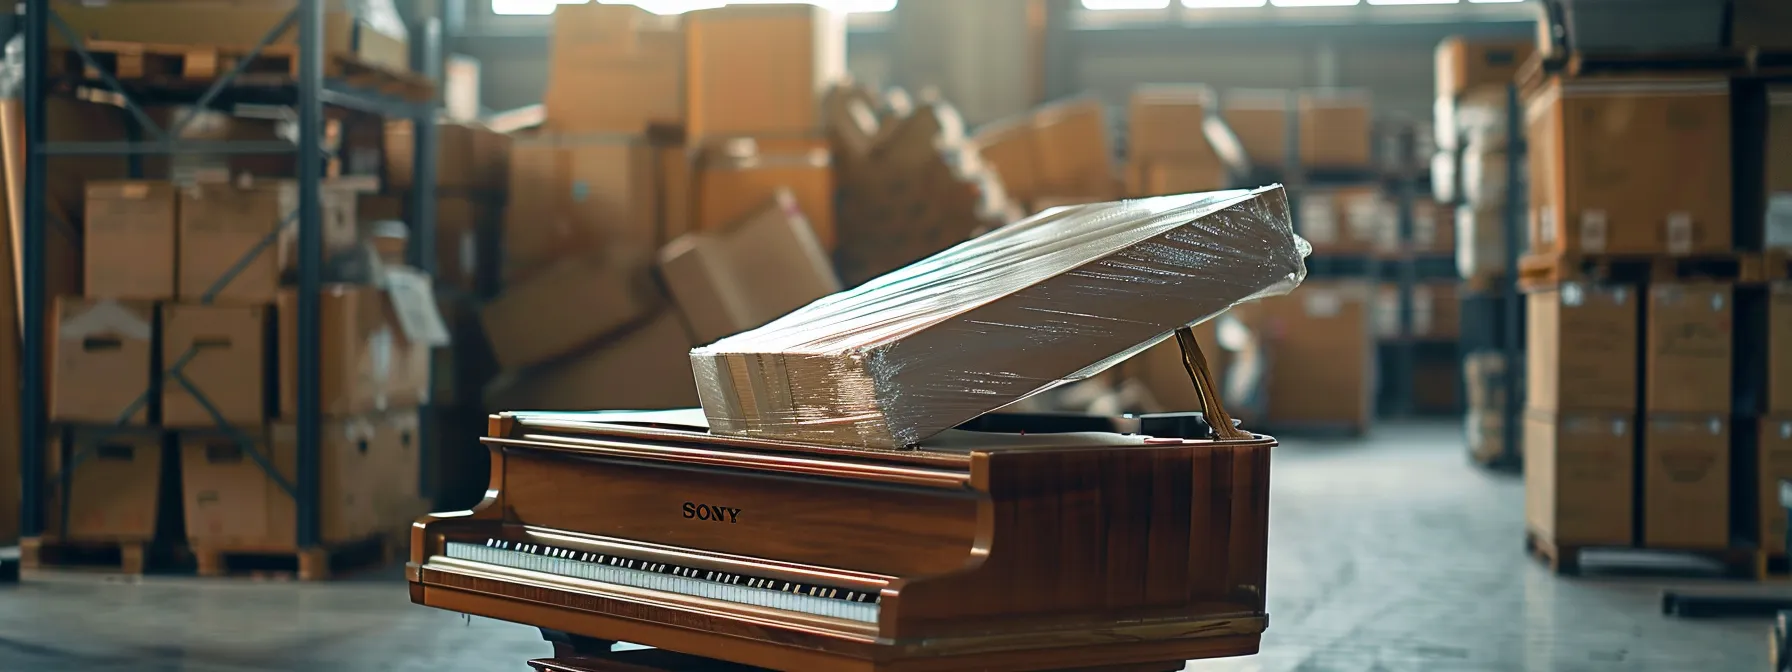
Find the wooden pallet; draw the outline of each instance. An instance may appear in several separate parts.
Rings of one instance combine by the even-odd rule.
[[[1582,553],[1589,550],[1617,552],[1646,552],[1656,554],[1670,554],[1690,558],[1700,558],[1720,564],[1723,569],[1722,575],[1729,578],[1759,580],[1763,578],[1759,564],[1762,554],[1753,549],[1699,550],[1663,549],[1610,546],[1586,546],[1558,544],[1533,532],[1527,532],[1525,540],[1526,553],[1541,560],[1555,575],[1579,576],[1582,572]],[[1651,566],[1650,573],[1660,571]]]
[[[1694,280],[1743,281],[1753,267],[1750,255],[1734,253],[1698,253],[1682,255],[1614,254],[1583,254],[1554,252],[1527,254],[1519,260],[1519,287],[1526,291],[1545,289],[1567,282],[1642,284]]]
[[[287,579],[295,578],[302,581],[319,581],[360,570],[379,568],[390,563],[398,547],[394,543],[395,534],[378,534],[354,542],[307,548],[252,546],[197,547],[193,549],[198,575],[205,577],[246,576],[258,578]]]
[[[1765,252],[1744,258],[1743,283],[1767,283],[1792,279],[1792,251],[1784,250],[1770,250]]]
[[[299,73],[298,47],[291,45],[268,45],[251,58],[249,47],[171,44],[88,40],[84,46],[97,65],[124,84],[202,88],[230,71],[245,59],[248,63],[235,83],[244,86],[281,86],[293,84]],[[434,85],[423,76],[367,63],[350,54],[328,53],[323,60],[325,78],[337,80],[358,89],[378,92],[416,102],[426,102],[434,96]],[[54,50],[49,60],[49,73],[53,76],[78,76],[87,81],[100,79],[100,73],[87,65],[73,49]]]
[[[66,541],[35,537],[20,540],[20,565],[23,570],[64,569],[93,570],[128,575],[141,575],[145,573],[150,544],[147,540],[89,541]]]

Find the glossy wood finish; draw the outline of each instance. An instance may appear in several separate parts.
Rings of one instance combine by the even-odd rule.
[[[1270,440],[1154,442],[1124,447],[1080,445],[957,453],[860,451],[715,437],[693,432],[568,422],[552,427],[495,415],[491,423],[492,487],[475,510],[427,516],[415,525],[409,574],[413,601],[429,606],[780,670],[1055,670],[1079,667],[1157,665],[1165,661],[1254,654],[1263,628]],[[643,557],[678,557],[682,563],[744,573],[767,572],[883,587],[878,624],[866,624],[692,597],[434,559],[447,539],[476,540],[489,536]],[[740,508],[736,523],[683,519],[685,501]]]

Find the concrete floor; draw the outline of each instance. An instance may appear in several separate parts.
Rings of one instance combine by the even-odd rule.
[[[1685,579],[1554,578],[1522,554],[1522,483],[1515,477],[1484,474],[1468,465],[1453,425],[1383,426],[1370,441],[1332,442],[1288,441],[1275,456],[1269,594],[1271,623],[1261,654],[1252,658],[1191,663],[1189,670],[1307,671],[1404,670],[1766,670],[1767,626],[1764,620],[1678,621],[1659,615],[1658,596],[1662,586],[1697,584]],[[0,670],[54,670],[58,672],[232,672],[258,670],[522,671],[525,660],[548,652],[532,628],[445,613],[410,605],[395,571],[345,582],[311,585],[162,577],[123,583],[84,575],[33,574],[20,586],[0,587]]]

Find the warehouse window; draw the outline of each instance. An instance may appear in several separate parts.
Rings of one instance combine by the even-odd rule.
[[[692,10],[720,6],[724,4],[743,4],[785,2],[790,0],[597,0],[606,4],[631,4],[659,14],[676,14]],[[591,0],[492,0],[491,6],[493,14],[506,15],[551,15],[559,4],[583,4]],[[811,4],[828,6],[851,13],[863,13],[888,12],[894,8],[898,0],[811,0]]]

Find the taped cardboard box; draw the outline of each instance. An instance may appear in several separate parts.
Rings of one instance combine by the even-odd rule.
[[[323,288],[319,297],[319,409],[323,417],[345,417],[386,409],[389,405],[387,391],[395,372],[397,327],[387,320],[384,292],[372,287],[330,283]],[[281,291],[276,306],[278,327],[277,346],[279,360],[280,418],[297,418],[297,348],[299,332],[297,324],[298,290],[288,288]]]
[[[786,194],[805,217],[823,250],[831,250],[836,244],[834,201],[834,174],[825,141],[814,139],[788,144],[781,150],[761,151],[757,143],[749,139],[706,150],[700,157],[694,177],[694,230],[700,232],[723,231],[750,217],[768,201]]]
[[[1239,90],[1228,92],[1221,102],[1223,118],[1239,141],[1251,164],[1255,166],[1285,166],[1288,161],[1288,133],[1289,92],[1270,90]]]
[[[1533,251],[1599,253],[1671,253],[1722,252],[1732,249],[1731,218],[1730,106],[1728,81],[1716,80],[1557,79],[1552,79],[1525,104],[1530,173],[1530,246]]]
[[[1532,42],[1504,40],[1494,41],[1453,36],[1441,41],[1435,53],[1436,92],[1439,98],[1453,97],[1479,87],[1490,86],[1504,87],[1513,82],[1519,68],[1530,56],[1534,49]]]
[[[146,425],[157,396],[151,384],[155,325],[155,307],[152,302],[58,297],[54,305],[54,330],[50,348],[52,358],[48,416],[55,422]]]
[[[261,180],[235,183],[199,183],[181,187],[177,208],[179,215],[177,271],[177,295],[185,302],[271,303],[275,299],[284,269],[297,268],[297,214],[298,186],[293,180]],[[356,240],[356,194],[349,188],[327,186],[320,190],[324,251],[325,256],[352,246]]]
[[[238,48],[247,51],[288,18],[293,5],[279,1],[201,0],[132,1],[95,4],[57,1],[57,14],[75,34],[93,40]],[[409,72],[410,52],[404,24],[391,2],[372,0],[336,0],[326,3],[321,29],[322,46],[327,54],[351,57],[359,62],[398,72]],[[289,53],[297,47],[299,28],[296,21],[285,23],[285,29],[269,43],[272,50]],[[61,32],[52,30],[50,39],[53,46],[67,47]]]
[[[288,484],[297,481],[297,426],[278,422],[266,430],[245,432],[257,439],[245,447],[224,436],[207,433],[183,434],[180,439],[182,484],[187,540],[195,549],[297,549],[295,500],[246,451],[259,451]],[[373,453],[374,425],[364,417],[327,421],[320,426],[318,503],[319,541],[326,544],[353,542],[381,532],[374,502],[374,492],[389,485],[375,467],[379,462]]]
[[[1524,476],[1526,499],[1526,520],[1529,531],[1558,545],[1609,546],[1631,546],[1634,542],[1636,428],[1630,414],[1580,413],[1554,414],[1531,412],[1524,416]]]
[[[1566,282],[1559,287],[1528,294],[1526,353],[1529,409],[1544,411],[1604,411],[1628,413],[1636,411],[1639,312],[1637,288],[1621,286],[1605,287]]]
[[[1733,342],[1733,286],[1713,282],[1655,283],[1649,287],[1649,306],[1646,312],[1644,375],[1644,409],[1646,413],[1690,414],[1695,413],[1727,414],[1731,410]]]
[[[1117,187],[1105,107],[1098,99],[1076,99],[1045,107],[1035,113],[1033,139],[1037,154],[1040,189],[1058,193],[1084,193],[1111,198]]]
[[[659,271],[698,343],[708,343],[738,332],[758,327],[810,302],[841,290],[826,254],[793,197],[781,191],[770,202],[763,204],[760,211],[726,232],[689,234],[674,241],[660,252]]]
[[[478,123],[438,123],[437,128],[436,185],[438,189],[456,192],[473,191],[498,191],[504,189],[507,181],[507,165],[511,140],[510,136],[498,133]],[[415,168],[415,140],[413,122],[408,120],[387,121],[384,128],[385,174],[385,188],[389,191],[408,191],[413,188]]]
[[[1287,425],[1340,426],[1358,430],[1366,429],[1372,417],[1375,362],[1370,284],[1352,281],[1311,281],[1290,295],[1261,302],[1254,310],[1269,354],[1265,384],[1267,422]]]
[[[602,135],[578,136],[543,135],[516,141],[513,147],[504,231],[504,276],[507,282],[523,279],[556,258],[576,253],[601,252],[619,263],[646,264],[662,243],[655,151],[644,136]]]
[[[177,370],[226,422],[239,428],[259,427],[267,415],[267,388],[269,361],[267,357],[268,321],[265,306],[236,306],[165,304],[160,307],[162,322],[162,360],[169,373],[165,373],[162,388],[162,426],[177,428],[214,428],[219,422],[199,401],[171,372]]]
[[[1129,99],[1128,116],[1128,161],[1146,163],[1161,161],[1180,165],[1224,170],[1221,160],[1203,132],[1208,112],[1213,108],[1214,96],[1212,89],[1201,85],[1152,85],[1135,88]]]
[[[176,215],[177,190],[173,184],[141,181],[96,181],[88,183],[86,232],[83,237],[85,248],[85,290],[87,296],[99,298],[170,300],[175,297]]]
[[[691,137],[807,134],[820,131],[822,102],[828,87],[846,76],[845,14],[805,3],[778,5],[734,5],[690,12],[684,15],[686,54],[686,127]]]
[[[549,365],[514,374],[494,383],[486,398],[488,410],[586,410],[596,408],[626,408],[647,410],[692,407],[699,402],[689,358],[693,339],[676,310],[664,310],[641,323],[612,335]]]
[[[1770,413],[1792,415],[1792,283],[1781,281],[1768,286],[1767,354],[1766,358],[1767,376],[1767,408]]]
[[[1302,165],[1311,168],[1341,168],[1346,169],[1367,168],[1373,163],[1372,120],[1372,103],[1367,91],[1349,90],[1330,91],[1302,91],[1298,97],[1300,160]]]
[[[129,432],[121,433],[98,429],[71,429],[65,434],[57,431],[46,450],[46,538],[109,543],[154,540],[161,515],[163,449],[161,433]],[[64,493],[62,473],[69,463],[64,462],[63,441],[69,457],[80,456],[68,476],[69,489]]]
[[[633,6],[590,3],[556,9],[546,91],[543,98],[547,128],[558,133],[641,133],[654,124],[682,124],[685,112],[685,36],[678,16],[657,16]]]
[[[571,353],[647,316],[665,301],[645,268],[614,265],[591,257],[567,257],[548,266],[524,282],[512,285],[480,310],[480,321],[500,365],[507,370],[532,366]]]
[[[1653,548],[1722,550],[1730,545],[1730,485],[1729,424],[1726,416],[1650,416],[1647,420],[1642,451],[1646,462],[1643,484],[1643,545]]]
[[[691,360],[712,432],[878,448],[902,448],[1030,394],[1097,374],[1165,338],[1182,325],[1201,322],[1242,301],[1288,291],[1304,277],[1304,245],[1292,232],[1280,187],[1086,205],[1056,210],[998,229],[851,290],[812,303],[765,326],[692,351]]]

